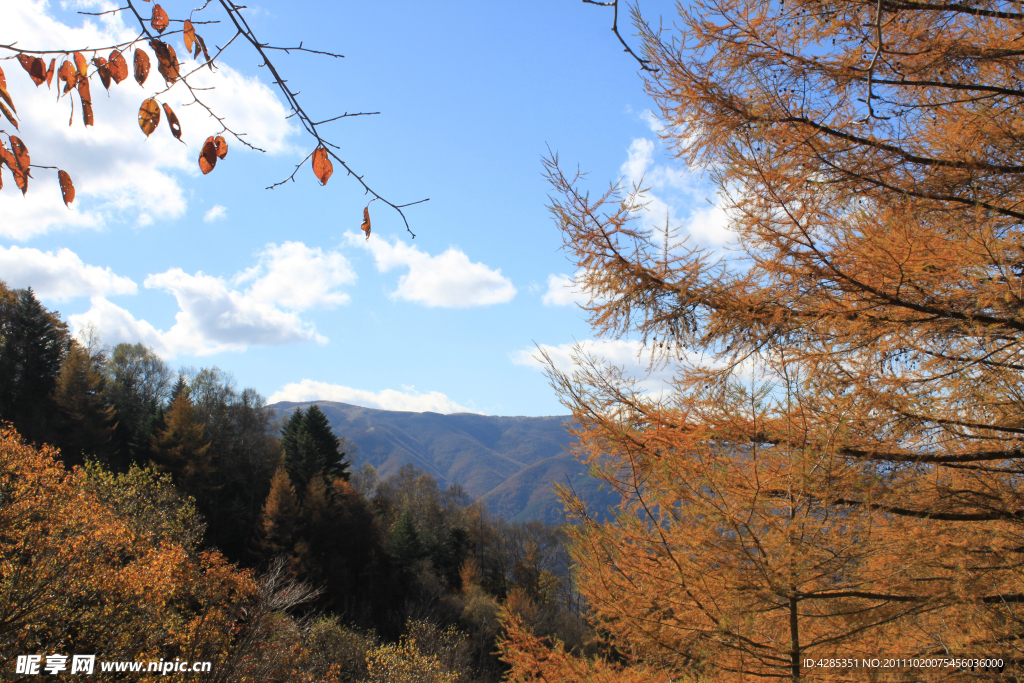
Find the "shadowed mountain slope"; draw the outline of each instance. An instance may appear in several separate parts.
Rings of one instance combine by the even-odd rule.
[[[442,487],[458,482],[472,498],[483,498],[491,512],[501,517],[518,521],[541,520],[553,523],[562,522],[562,506],[552,490],[555,482],[566,482],[566,477],[593,507],[606,507],[607,495],[597,490],[597,483],[565,450],[572,441],[565,425],[571,416],[535,417],[488,416],[468,413],[448,414],[389,411],[366,408],[337,402],[319,401],[315,402],[282,402],[271,405],[284,420],[298,407],[305,409],[315,403],[323,410],[335,432],[357,446],[356,462],[370,462],[382,477],[393,473],[408,462],[434,476]]]

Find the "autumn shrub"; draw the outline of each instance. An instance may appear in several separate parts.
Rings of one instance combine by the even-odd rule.
[[[426,654],[420,650],[415,641],[404,636],[398,643],[385,644],[371,650],[367,656],[368,676],[366,680],[370,683],[458,683],[460,674],[446,670],[436,656]]]
[[[442,629],[435,624],[420,620],[409,620],[406,624],[406,632],[397,643],[382,644],[369,652],[367,658],[369,676],[366,680],[371,683],[471,683],[474,679],[472,671],[472,652],[466,635],[452,627]]]
[[[378,646],[378,640],[374,633],[364,633],[342,626],[336,617],[323,616],[312,621],[307,627],[303,636],[304,653],[301,658],[301,668],[313,675],[318,681],[334,680],[344,683],[354,683],[365,680],[368,674],[367,658],[369,653]]]
[[[138,471],[120,478],[94,478],[91,484],[86,469],[66,470],[57,460],[58,453],[49,447],[37,449],[25,444],[11,427],[0,428],[0,670],[9,668],[17,654],[96,654],[98,659],[146,661],[176,658],[223,662],[234,647],[233,635],[239,633],[240,608],[255,598],[257,586],[249,573],[240,571],[215,552],[199,552],[175,542],[189,539],[174,523],[189,517],[188,504],[178,510],[160,480]],[[170,515],[143,515],[147,506],[162,501]],[[127,502],[126,490],[151,493],[150,501]],[[124,514],[133,505],[139,514]]]

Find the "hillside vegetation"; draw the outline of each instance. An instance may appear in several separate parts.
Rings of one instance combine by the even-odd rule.
[[[491,683],[507,668],[496,656],[503,610],[513,608],[527,616],[538,631],[582,649],[591,636],[570,571],[564,526],[512,523],[493,516],[452,478],[477,466],[472,458],[460,458],[459,447],[509,454],[492,469],[515,473],[531,450],[510,430],[494,430],[491,418],[457,416],[472,427],[455,437],[436,427],[446,416],[406,414],[411,423],[434,427],[450,464],[442,481],[410,463],[379,472],[367,464],[353,468],[351,440],[334,431],[318,406],[292,410],[284,422],[254,389],[238,390],[231,376],[216,368],[171,370],[152,350],[138,343],[104,347],[94,335],[73,340],[59,315],[42,307],[31,290],[10,290],[0,282],[0,516],[0,679],[15,676],[18,658],[93,654],[99,662],[205,661],[213,667],[203,681],[338,683]],[[394,439],[415,442],[399,429],[390,429]],[[557,418],[542,420],[556,434]],[[122,680],[156,680],[160,674]]]
[[[570,484],[588,503],[596,516],[602,517],[607,506],[614,504],[614,499],[599,488],[597,480],[589,476],[586,466],[576,461],[568,452],[573,439],[566,425],[572,422],[571,416],[531,417],[490,416],[466,413],[445,415],[431,412],[419,413],[379,410],[335,402],[282,402],[270,405],[283,420],[298,408],[305,409],[315,403],[326,415],[332,428],[356,446],[356,460],[373,466],[379,476],[391,475],[407,464],[428,473],[444,485],[459,484],[469,496],[483,502],[494,516],[513,521],[541,521],[551,524],[563,523],[562,503],[553,489],[556,483]]]

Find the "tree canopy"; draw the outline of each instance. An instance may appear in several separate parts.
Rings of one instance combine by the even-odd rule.
[[[570,507],[584,522],[573,531],[581,589],[617,652],[623,681],[649,668],[737,681],[757,676],[826,680],[855,672],[802,667],[805,658],[972,656],[984,652],[1020,657],[1024,587],[1020,566],[1021,354],[1024,296],[1019,110],[1022,103],[1020,9],[1010,1],[957,4],[798,0],[782,3],[696,1],[680,8],[675,30],[653,28],[634,12],[643,45],[644,83],[660,109],[664,139],[687,169],[704,171],[720,193],[736,247],[720,253],[638,225],[644,188],[613,187],[594,198],[552,157],[546,167],[555,192],[551,208],[588,295],[590,323],[601,336],[641,338],[654,363],[677,370],[670,394],[644,395],[615,369],[581,356],[579,372],[550,374],[581,427],[579,452],[622,497],[614,520],[599,525],[566,490]],[[507,655],[521,680],[559,670],[514,621]],[[884,675],[919,680],[946,675],[939,670],[899,670]]]

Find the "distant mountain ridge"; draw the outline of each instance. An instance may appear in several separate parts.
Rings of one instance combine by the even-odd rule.
[[[552,490],[555,482],[570,483],[600,515],[613,500],[567,451],[572,439],[565,425],[571,421],[571,416],[532,417],[489,416],[469,413],[443,414],[428,412],[419,413],[379,410],[330,401],[280,402],[271,406],[281,418],[286,418],[298,407],[305,409],[316,403],[326,415],[334,432],[357,445],[357,462],[370,462],[383,477],[395,472],[404,464],[410,463],[434,476],[442,487],[455,483],[461,484],[471,497],[484,500],[492,514],[514,521],[540,520],[552,523],[562,522],[562,504]]]

